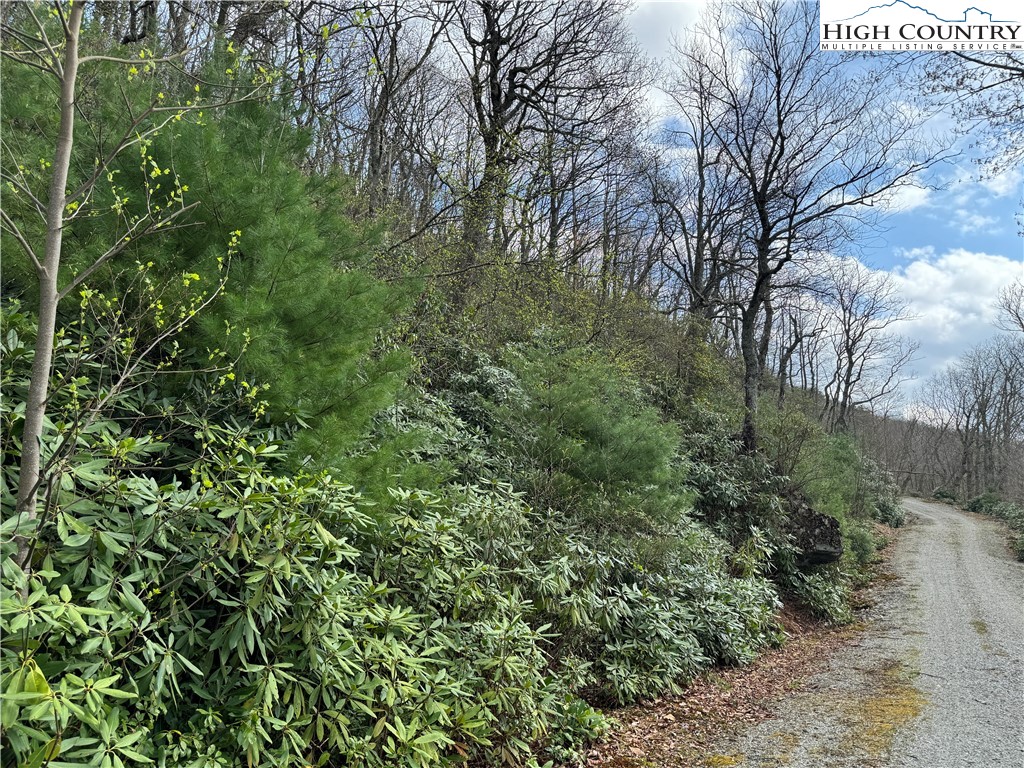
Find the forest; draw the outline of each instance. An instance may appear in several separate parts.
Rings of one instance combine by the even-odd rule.
[[[925,383],[915,403],[899,399],[917,348],[899,329],[909,310],[891,281],[844,254],[879,228],[898,195],[957,154],[952,138],[928,134],[927,116],[950,107],[980,153],[979,174],[1024,160],[1024,59],[1020,56],[859,57],[819,53],[817,7],[778,0],[713,2],[666,62],[651,61],[634,36],[621,0],[330,0],[74,2],[2,4],[2,550],[2,764],[39,766],[567,766],[608,729],[615,707],[675,692],[712,667],[742,665],[785,641],[778,611],[791,602],[832,623],[851,619],[850,590],[863,583],[909,492],[954,500],[1024,527],[1024,279],[1000,295],[1002,332]],[[668,95],[668,118],[653,115],[652,89]]]

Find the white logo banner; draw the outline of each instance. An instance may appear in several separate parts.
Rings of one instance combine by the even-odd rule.
[[[1024,5],[1018,0],[834,0],[820,0],[820,42],[822,51],[875,51],[918,50],[1003,51],[1024,50]]]

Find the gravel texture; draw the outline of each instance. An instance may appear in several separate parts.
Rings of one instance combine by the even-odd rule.
[[[908,528],[900,534],[888,573],[873,591],[874,606],[866,611],[868,626],[858,641],[834,654],[825,669],[809,679],[802,690],[780,701],[773,717],[720,743],[705,759],[707,766],[820,768],[964,768],[969,766],[1024,768],[1024,566],[1011,558],[1000,523],[937,503],[907,498]]]
[[[911,614],[906,624],[924,633],[914,638],[921,657],[918,686],[930,702],[918,720],[895,740],[893,765],[953,768],[964,766],[991,766],[1024,767],[1024,565],[1013,560],[1007,551],[1004,531],[998,523],[983,517],[959,512],[947,506],[908,499],[905,504],[916,516],[918,523],[905,544],[901,560],[906,577],[915,583]]]

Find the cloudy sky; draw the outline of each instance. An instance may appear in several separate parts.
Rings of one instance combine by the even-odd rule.
[[[914,319],[905,322],[899,332],[920,341],[921,347],[915,366],[919,381],[981,341],[996,334],[994,301],[1000,289],[1024,274],[1024,238],[1019,236],[1016,216],[1024,196],[1024,173],[1019,167],[992,179],[978,180],[976,167],[967,159],[936,169],[926,180],[928,186],[941,186],[941,190],[909,189],[901,197],[901,206],[888,217],[886,229],[859,247],[855,255],[869,267],[892,273]],[[671,52],[671,41],[699,18],[702,2],[640,0],[630,20],[636,36],[652,57],[661,59]],[[651,100],[660,107],[667,101],[655,93]],[[907,395],[916,387],[910,384]]]

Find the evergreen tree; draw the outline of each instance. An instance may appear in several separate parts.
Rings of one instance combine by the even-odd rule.
[[[242,103],[205,122],[159,138],[154,148],[186,180],[199,204],[193,218],[199,225],[178,230],[165,243],[164,262],[182,271],[197,263],[209,267],[224,255],[226,243],[237,241],[237,254],[232,256],[224,298],[202,319],[199,344],[241,355],[240,372],[256,381],[267,382],[271,417],[278,422],[294,421],[308,426],[295,435],[294,454],[297,461],[315,466],[339,466],[369,428],[372,417],[394,401],[409,371],[409,356],[388,344],[387,327],[406,306],[410,291],[395,288],[375,278],[367,265],[373,248],[373,232],[358,226],[344,213],[348,194],[341,179],[309,176],[300,171],[306,140],[272,104]]]
[[[522,396],[499,410],[508,451],[520,457],[522,483],[535,503],[580,515],[585,522],[597,528],[634,532],[677,521],[689,505],[685,500],[683,467],[675,460],[680,437],[677,427],[663,421],[657,410],[647,403],[636,382],[605,359],[600,350],[589,348],[558,349],[544,343],[514,347],[509,354],[509,364],[522,383]]]

